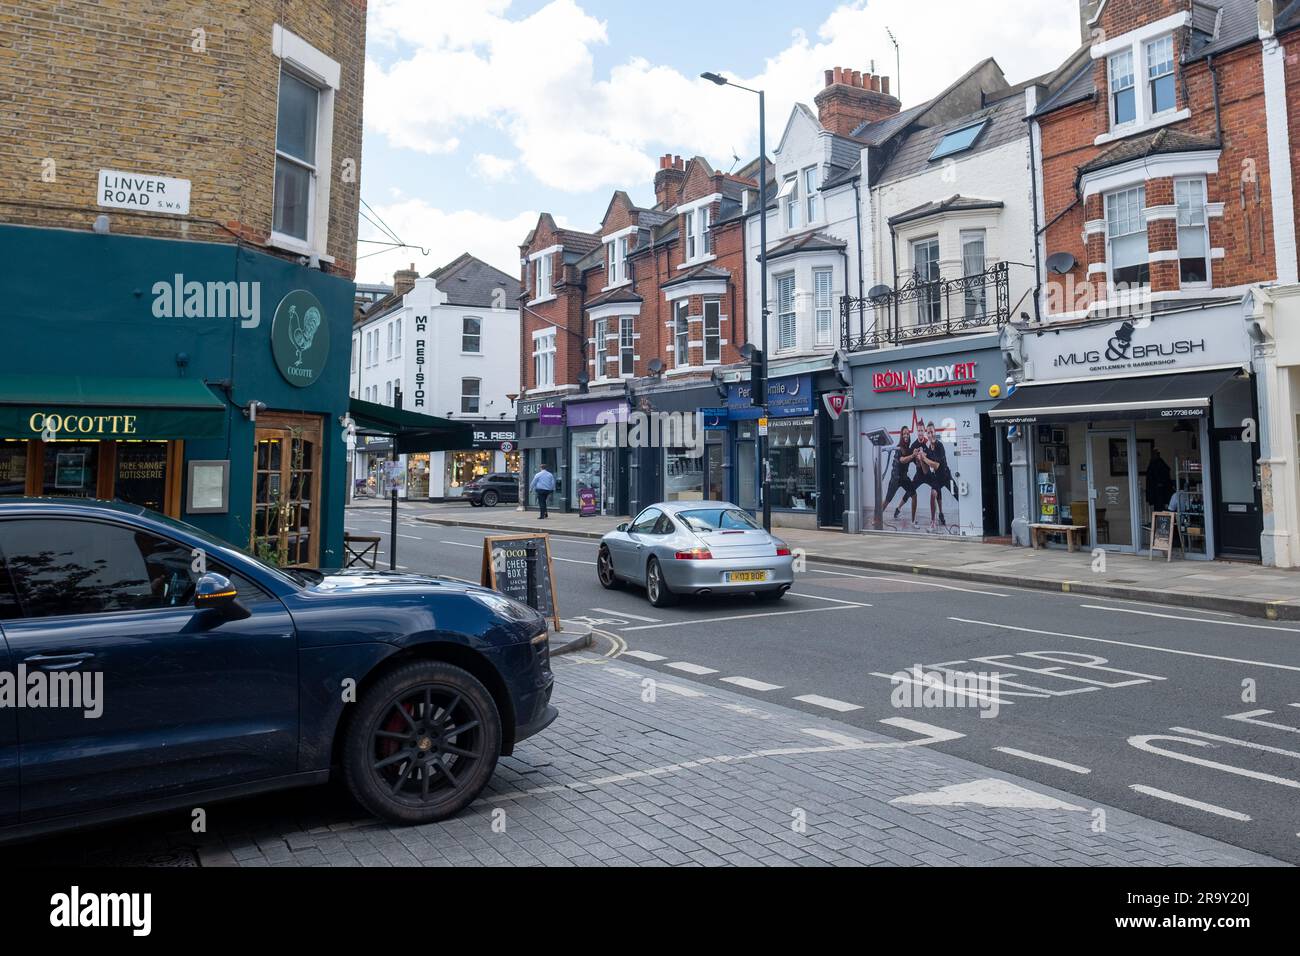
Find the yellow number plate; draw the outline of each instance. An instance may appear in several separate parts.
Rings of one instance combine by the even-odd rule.
[[[732,572],[728,573],[728,581],[734,583],[765,582],[767,579],[767,571],[744,571],[742,572]]]

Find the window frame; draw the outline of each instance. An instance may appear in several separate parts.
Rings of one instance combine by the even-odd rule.
[[[607,378],[608,350],[608,320],[604,317],[593,320],[593,334],[595,373],[594,378],[599,380]]]
[[[619,377],[630,377],[635,376],[635,318],[631,316],[620,316],[619,321]]]
[[[1107,58],[1107,97],[1111,128],[1124,128],[1137,125],[1141,119],[1138,103],[1138,94],[1136,82],[1138,67],[1135,49],[1131,47],[1110,54]],[[1132,118],[1121,122],[1118,118],[1119,113],[1117,99],[1120,93],[1128,93],[1132,98]],[[1126,57],[1128,61],[1127,75],[1128,85],[1123,87],[1117,87],[1115,63]]]
[[[703,302],[703,361],[705,365],[714,365],[721,364],[722,358],[721,299],[708,299]],[[710,313],[711,309],[713,313],[713,329],[710,331]],[[710,357],[711,345],[714,355]]]
[[[804,169],[802,173],[804,193],[806,223],[810,225],[819,221],[819,166],[813,165]]]
[[[790,351],[798,348],[797,283],[795,273],[791,272],[774,277],[777,325],[777,351]],[[782,295],[787,285],[789,290],[788,301],[789,309],[782,308],[787,303]],[[787,344],[785,333],[785,324],[788,317],[789,323],[789,340]]]
[[[534,335],[534,348],[533,352],[535,388],[551,388],[555,387],[556,369],[556,355],[557,337],[554,328]],[[544,377],[543,371],[548,372]]]
[[[673,318],[673,333],[672,344],[675,369],[689,367],[689,301],[683,299],[674,303]]]
[[[1110,289],[1118,292],[1115,276],[1116,267],[1113,246],[1115,240],[1137,235],[1141,233],[1146,239],[1145,281],[1140,280],[1137,284],[1139,289],[1150,288],[1150,252],[1148,223],[1145,202],[1145,184],[1137,184],[1105,193],[1103,197],[1103,209],[1106,226],[1106,263],[1108,284]],[[1121,233],[1112,232],[1112,224],[1119,221],[1119,216],[1112,216],[1112,202],[1130,194],[1136,194],[1137,224],[1141,227]],[[1142,264],[1121,267],[1127,269],[1143,269]],[[1126,208],[1123,222],[1127,223],[1129,219]]]
[[[785,198],[785,204],[783,212],[783,223],[787,232],[799,229],[802,224],[798,222],[800,207],[799,180],[799,172],[787,174],[783,182],[781,193]]]
[[[476,316],[462,316],[461,347],[461,353],[465,355],[482,355],[482,331],[483,323],[482,319]],[[466,347],[470,338],[474,339],[474,349]],[[475,323],[475,331],[471,332],[468,328],[469,323]]]
[[[482,379],[474,376],[466,376],[461,378],[461,414],[481,414],[482,402]],[[474,388],[472,392],[466,388],[469,383],[473,383]],[[473,407],[466,407],[472,403]]]
[[[814,341],[816,346],[827,346],[833,344],[834,309],[833,304],[834,267],[818,267],[813,269],[813,303],[814,325]],[[819,287],[822,279],[825,279],[825,305],[822,304],[823,290]],[[823,335],[822,318],[824,314],[826,319]]]
[[[1213,259],[1211,251],[1208,206],[1208,184],[1205,176],[1187,176],[1174,178],[1175,205],[1177,209],[1176,226],[1180,288],[1191,288],[1200,289],[1213,287]],[[1183,233],[1195,229],[1200,229],[1204,250],[1203,256],[1205,280],[1188,280],[1183,277],[1183,260],[1188,257],[1183,256]],[[1199,213],[1199,222],[1195,222],[1196,215],[1189,216],[1190,221],[1184,224],[1184,206],[1179,197],[1180,187],[1195,185],[1199,191],[1200,209],[1188,209],[1193,213]]]
[[[1174,38],[1172,33],[1168,33],[1143,42],[1142,46],[1145,77],[1145,94],[1147,98],[1147,118],[1151,119],[1167,115],[1177,110],[1177,89]],[[1169,48],[1168,59],[1160,61],[1162,66],[1167,63],[1169,69],[1157,76],[1153,75],[1152,47],[1166,43]],[[1165,79],[1169,81],[1171,103],[1166,109],[1156,110],[1155,84]]]

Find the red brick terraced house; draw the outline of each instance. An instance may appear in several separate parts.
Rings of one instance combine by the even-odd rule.
[[[1058,537],[1053,528],[1073,525],[1090,547],[1141,553],[1151,548],[1153,523],[1172,522],[1175,546],[1189,558],[1232,557],[1260,561],[1263,523],[1258,399],[1252,349],[1241,305],[1253,287],[1296,280],[1296,230],[1291,188],[1293,153],[1286,144],[1287,91],[1269,4],[1246,0],[1080,0],[1081,32],[1090,56],[1076,75],[1029,118],[1036,163],[1040,316],[1009,329],[1006,354],[1020,387],[994,413],[1015,438],[1015,536],[1021,543]]]
[[[749,176],[718,172],[702,156],[688,160],[667,154],[654,178],[654,206],[637,206],[626,191],[615,191],[597,231],[563,229],[545,212],[522,244],[521,396],[517,407],[525,481],[545,462],[560,480],[556,507],[588,513],[629,515],[658,500],[697,500],[726,497],[725,430],[711,427],[707,409],[724,404],[717,377],[740,362],[746,335],[743,218],[758,184]],[[645,444],[629,448],[634,412],[646,416]]]

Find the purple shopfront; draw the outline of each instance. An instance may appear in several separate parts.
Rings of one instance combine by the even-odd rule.
[[[625,420],[628,410],[626,400],[621,397],[568,401],[565,406],[567,456],[562,466],[565,492],[564,509],[587,515],[624,515],[627,511],[629,476],[629,449],[617,447],[617,428],[608,427]]]

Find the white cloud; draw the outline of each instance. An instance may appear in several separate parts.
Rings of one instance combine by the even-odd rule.
[[[500,218],[468,210],[446,211],[417,198],[408,198],[375,208],[379,216],[406,244],[430,250],[426,257],[419,248],[394,249],[374,256],[382,247],[366,243],[359,244],[359,254],[370,256],[357,262],[357,282],[391,282],[394,271],[405,268],[412,262],[422,275],[451,261],[464,252],[469,252],[513,277],[519,274],[519,245],[538,220],[538,211],[523,212],[511,218]],[[361,238],[385,241],[390,239],[363,221]],[[557,223],[563,226],[568,224],[558,216]]]
[[[513,178],[513,174],[517,164],[516,160],[485,153],[477,153],[474,158],[472,168],[476,175],[485,180],[492,182],[502,182]]]
[[[429,153],[453,153],[476,125],[506,133],[518,157],[476,157],[475,170],[487,177],[511,161],[549,187],[578,192],[616,187],[647,187],[658,153],[702,154],[727,167],[733,151],[747,157],[757,148],[754,117],[739,91],[718,88],[673,68],[630,57],[603,76],[595,74],[592,51],[601,44],[633,42],[635,37],[610,37],[606,26],[573,0],[554,0],[532,14],[511,20],[510,0],[372,0],[369,39],[384,52],[383,62],[372,58],[366,69],[366,122],[397,147]],[[902,46],[902,91],[907,105],[929,98],[985,56],[995,57],[1013,83],[1055,68],[1078,44],[1078,0],[979,0],[854,0],[837,8],[817,28],[814,38],[799,30],[767,58],[761,74],[736,79],[767,90],[772,146],[794,101],[810,102],[823,83],[823,70],[837,65],[866,70],[874,57],[878,73],[894,75],[894,52],[884,32],[888,25]],[[727,69],[723,63],[702,63],[700,68]]]

